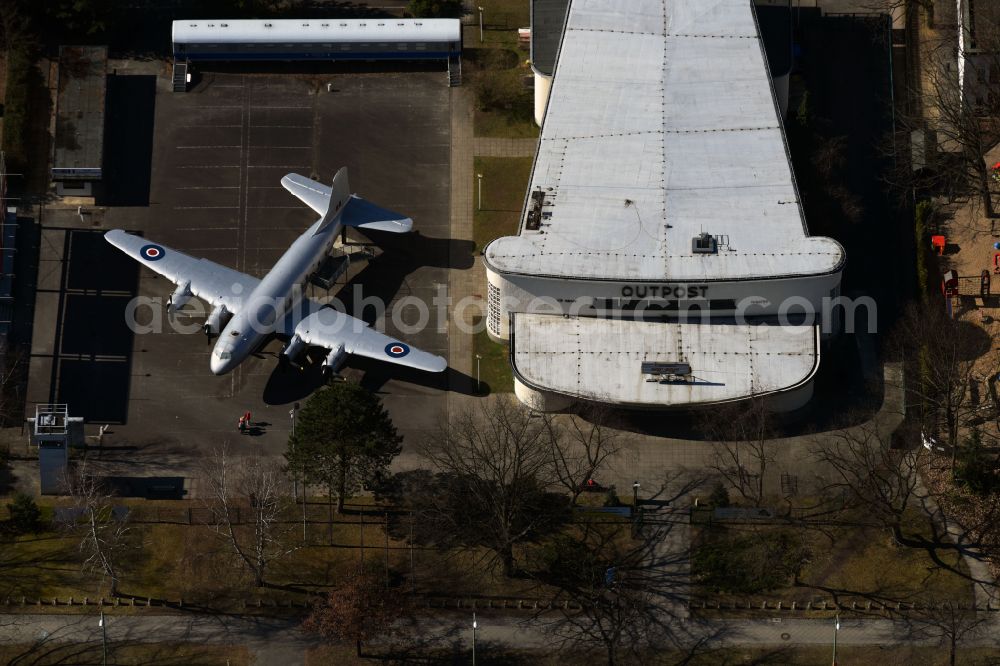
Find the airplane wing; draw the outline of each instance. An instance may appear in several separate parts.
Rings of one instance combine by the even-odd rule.
[[[378,206],[353,194],[349,194],[340,221],[344,226],[398,233],[406,233],[412,229],[413,220],[406,216]],[[310,207],[321,217],[325,217],[330,205],[333,188],[300,175],[292,173],[282,177],[281,183],[288,191]],[[344,166],[333,179],[335,186],[340,185],[343,190],[350,192],[347,180],[347,170]]]
[[[348,353],[430,372],[441,372],[447,368],[447,359],[418,349],[369,327],[367,323],[309,299],[307,306],[307,314],[296,324],[290,321],[285,334],[298,336],[306,344],[334,350],[342,349]]]
[[[259,283],[258,279],[202,258],[195,258],[165,246],[117,229],[105,233],[105,240],[155,272],[169,279],[176,285],[187,283],[191,293],[215,306],[223,304],[230,313],[237,313],[244,299]]]

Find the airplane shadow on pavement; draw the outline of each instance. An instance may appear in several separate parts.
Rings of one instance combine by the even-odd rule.
[[[475,378],[450,368],[440,373],[430,373],[361,357],[351,357],[341,370],[341,375],[353,379],[360,376],[360,385],[372,392],[380,392],[388,381],[394,380],[434,389],[444,392],[449,391],[469,395],[476,395]],[[327,384],[322,372],[322,366],[325,350],[320,350],[316,353],[308,356],[307,362],[294,366],[283,366],[279,364],[276,355],[268,354],[264,356],[274,357],[274,367],[265,387],[262,398],[266,405],[282,405],[306,399],[314,392]]]

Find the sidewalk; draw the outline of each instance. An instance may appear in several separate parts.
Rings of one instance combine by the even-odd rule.
[[[476,137],[474,141],[474,152],[475,156],[496,157],[534,157],[538,142],[537,138],[526,138],[516,139],[510,138]]]
[[[255,657],[254,663],[263,666],[290,666],[303,663],[306,650],[321,645],[318,639],[301,631],[296,620],[265,618],[189,615],[149,616],[119,616],[109,612],[106,617],[107,640],[112,644],[160,642],[165,643],[193,642],[217,645],[245,645]],[[689,631],[692,641],[702,640],[708,649],[734,645],[761,646],[827,645],[833,640],[833,619],[812,620],[783,617],[775,613],[774,618],[685,622],[677,629]],[[0,624],[0,641],[35,647],[29,653],[43,654],[49,645],[70,643],[100,645],[102,637],[95,614],[82,615],[36,615],[6,616]],[[877,619],[842,619],[837,640],[843,646],[881,645],[889,647],[899,645],[939,645],[938,638],[912,634],[910,625],[904,621]],[[552,636],[544,630],[543,621],[527,617],[522,621],[500,619],[478,614],[477,644],[509,647],[521,650],[551,650],[554,644]],[[425,648],[455,649],[467,643],[471,646],[471,615],[448,620],[422,619],[401,628],[401,636],[411,637]],[[960,647],[1000,647],[996,618],[964,638]]]

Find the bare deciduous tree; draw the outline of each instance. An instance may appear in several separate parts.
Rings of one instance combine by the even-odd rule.
[[[768,441],[773,435],[770,413],[766,409],[763,398],[755,396],[744,403],[724,406],[704,415],[701,421],[701,430],[707,438],[714,440],[714,459],[711,466],[744,500],[758,507],[765,497],[767,471],[775,460]]]
[[[575,415],[567,417],[546,417],[550,432],[549,441],[551,445],[552,469],[558,481],[570,494],[571,504],[575,504],[584,487],[585,483],[603,469],[608,460],[617,454],[626,443],[620,433],[608,426],[609,416],[607,410],[597,408],[586,414],[586,419]]]
[[[68,491],[72,501],[72,510],[68,512],[63,524],[65,529],[79,540],[79,549],[84,559],[83,564],[85,570],[98,572],[110,582],[110,596],[118,596],[122,560],[131,548],[128,538],[130,533],[129,512],[127,507],[113,505],[113,497],[102,480],[84,461],[78,464],[67,480]]]
[[[917,497],[918,481],[917,452],[892,447],[892,433],[883,433],[875,422],[861,425],[831,433],[814,447],[814,454],[832,473],[832,478],[826,485],[826,490],[843,497],[848,505],[858,507],[890,532],[896,542],[906,545],[911,541],[903,532],[904,515]]]
[[[926,133],[931,151],[922,163],[911,164],[911,159],[897,159],[897,168],[890,176],[908,197],[912,188],[938,193],[975,193],[988,217],[995,217],[995,209],[991,192],[990,166],[986,160],[987,153],[1000,142],[1000,96],[985,81],[1000,68],[1000,13],[984,11],[976,13],[973,30],[964,39],[964,52],[960,47],[955,29],[941,29],[937,38],[923,37],[920,41],[920,70],[910,91],[911,104],[897,106],[897,127],[903,136],[895,144],[897,149],[909,149],[909,135]],[[927,6],[932,3],[909,1],[902,4]]]
[[[543,552],[543,559],[535,576],[555,590],[550,607],[557,609],[555,617],[550,611],[538,616],[558,647],[565,650],[602,649],[610,666],[626,660],[640,659],[652,649],[668,647],[685,649],[694,638],[687,630],[687,623],[680,621],[687,598],[688,556],[685,547],[674,553],[669,550],[671,522],[648,527],[631,539],[628,530],[620,525],[610,525],[603,521],[583,521],[569,531],[556,536]]]
[[[947,444],[952,454],[952,471],[960,443],[960,433],[976,416],[981,406],[973,397],[973,387],[977,385],[976,369],[983,354],[991,354],[988,337],[978,328],[968,323],[950,319],[938,303],[926,305],[913,305],[908,308],[896,333],[896,343],[902,355],[908,356],[913,367],[915,378],[907,382],[905,387],[909,398],[920,410],[921,424],[925,432],[936,434],[939,424],[943,429]]]
[[[421,454],[439,474],[435,494],[426,498],[419,510],[424,527],[431,527],[442,545],[484,547],[501,562],[505,576],[515,574],[515,547],[534,538],[565,515],[566,499],[549,491],[558,483],[552,462],[552,431],[543,419],[533,417],[529,411],[505,395],[479,402],[478,407],[455,415],[421,446]]]
[[[289,503],[287,481],[279,465],[254,454],[233,459],[224,445],[212,453],[203,463],[202,474],[209,493],[206,503],[212,514],[212,529],[222,537],[251,576],[256,587],[264,587],[266,572],[273,562],[295,550],[289,544],[290,523],[282,522],[282,515]]]
[[[990,631],[983,626],[988,624],[990,619],[986,612],[980,612],[953,601],[924,604],[908,613],[904,620],[911,637],[936,639],[948,649],[950,666],[956,666],[958,648],[964,641],[981,631]]]

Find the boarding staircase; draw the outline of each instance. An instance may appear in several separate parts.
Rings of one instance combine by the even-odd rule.
[[[173,77],[172,75],[173,92],[186,92],[187,86],[188,66],[188,62],[179,62],[175,61],[173,65]]]
[[[448,65],[449,87],[455,87],[461,85],[462,74],[461,69],[461,56],[453,55],[448,58]]]
[[[310,282],[314,285],[328,291],[332,289],[337,283],[339,278],[347,272],[350,266],[350,255],[341,249],[335,248],[311,277]]]

